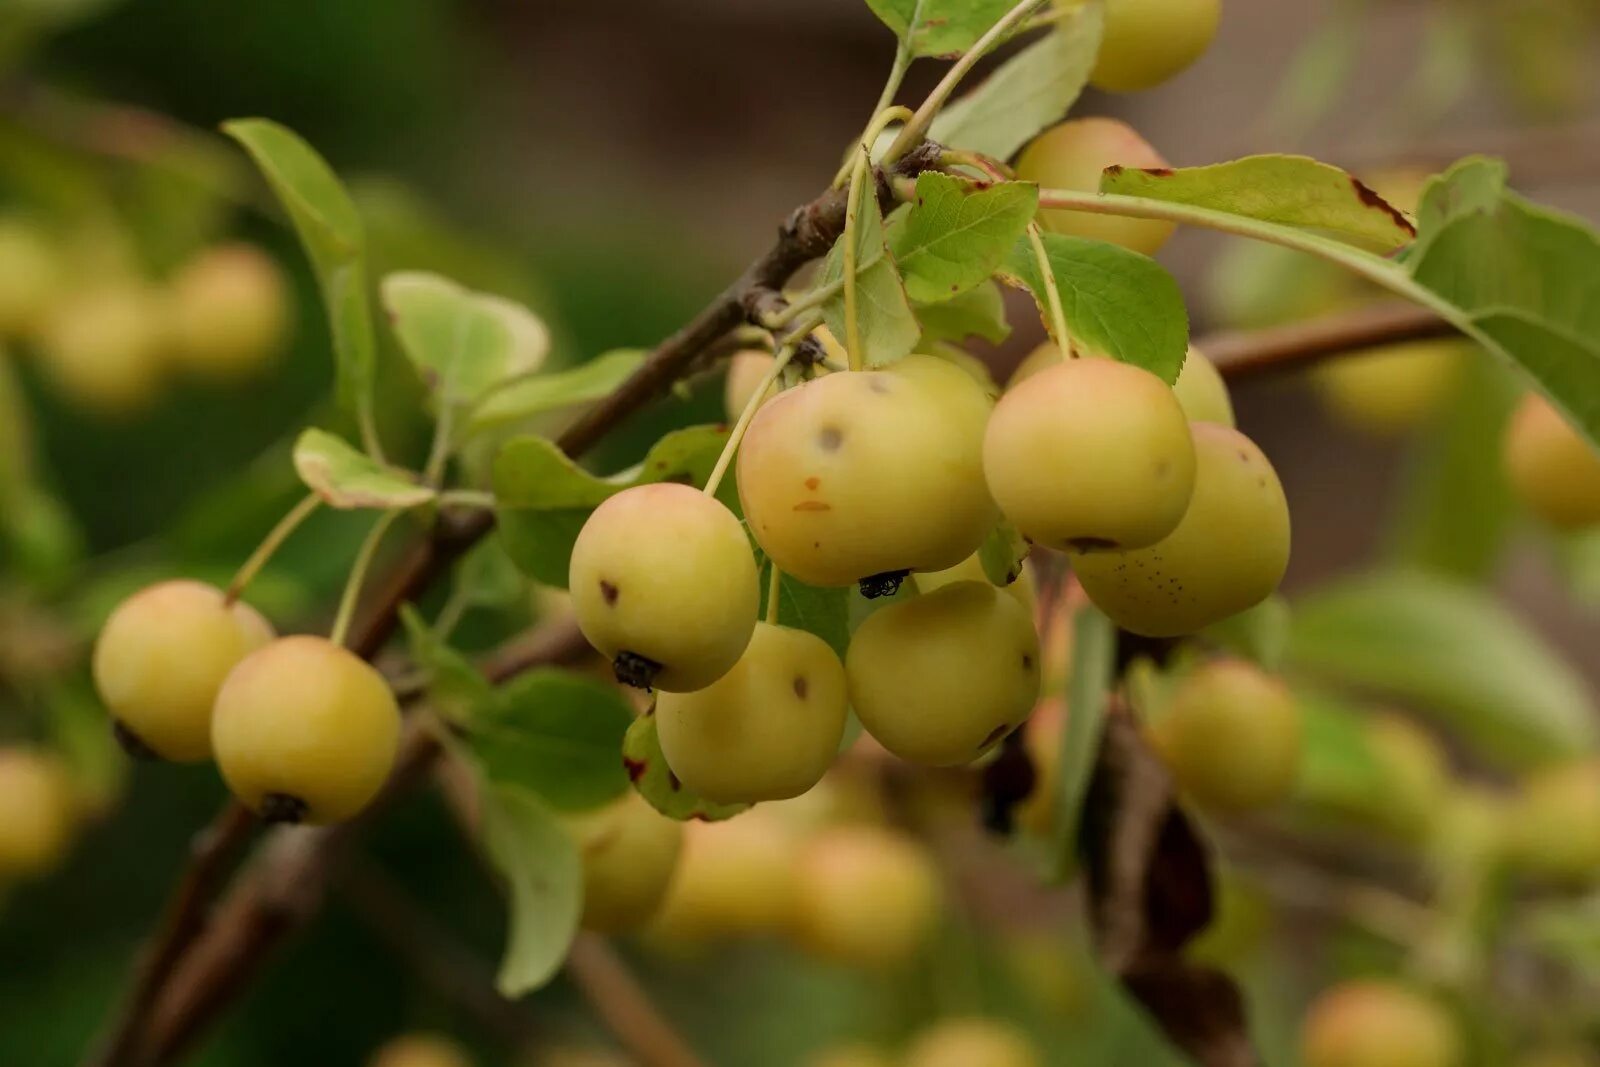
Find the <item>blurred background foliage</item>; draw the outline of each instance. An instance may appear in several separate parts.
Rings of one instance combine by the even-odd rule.
[[[324,318],[304,259],[244,159],[212,132],[227,117],[267,115],[303,133],[352,183],[372,234],[374,273],[425,267],[529,303],[552,323],[560,364],[666,336],[769,239],[773,223],[825,182],[875,94],[893,44],[857,0],[631,0],[605,5],[527,0],[0,0],[0,207],[95,248],[114,248],[157,282],[204,245],[239,238],[266,250],[289,277],[292,337],[279,369],[237,384],[176,382],[136,415],[111,419],[73,404],[26,357],[14,361],[34,424],[42,481],[57,502],[10,541],[9,578],[0,592],[0,642],[41,636],[31,604],[47,602],[68,646],[82,642],[117,597],[155,574],[185,573],[222,581],[301,491],[287,462],[289,440],[307,420],[327,423],[330,362]],[[1179,166],[1252,151],[1303,150],[1373,176],[1399,163],[1430,169],[1477,146],[1504,156],[1541,199],[1600,215],[1600,7],[1589,0],[1330,0],[1320,3],[1229,0],[1219,42],[1199,65],[1163,90],[1133,98],[1090,94],[1077,111],[1123,115]],[[1340,417],[1338,385],[1298,375],[1240,389],[1241,419],[1283,473],[1297,527],[1291,594],[1384,559],[1491,582],[1592,687],[1600,678],[1600,539],[1554,539],[1519,522],[1499,488],[1495,447],[1509,389],[1494,371],[1472,364],[1447,385],[1462,398],[1373,430]],[[935,1013],[993,1013],[1034,1026],[1053,1063],[1160,1063],[1171,1054],[1079,958],[1066,910],[1013,871],[1000,848],[962,838],[997,873],[998,897],[953,916],[925,967],[893,984],[758,943],[700,958],[652,954],[640,964],[663,1006],[714,1064],[784,1064],[838,1036],[898,1040]],[[93,821],[62,873],[0,897],[0,1063],[47,1067],[73,1063],[101,1023],[187,844],[224,794],[210,768],[128,767],[131,802]],[[337,896],[334,910],[292,946],[193,1063],[214,1067],[357,1064],[395,1031],[433,1027],[460,1036],[489,1064],[509,1062],[493,1038],[402,965],[353,897]],[[1165,257],[1190,296],[1197,332],[1291,321],[1365,298],[1314,265],[1185,232]],[[383,822],[359,860],[384,869],[489,958],[504,935],[497,897],[437,799],[417,796]],[[1213,950],[1246,976],[1270,1063],[1290,1063],[1294,1016],[1315,974],[1283,963],[1297,931],[1231,885]],[[124,773],[82,678],[10,685],[0,705],[0,738],[54,738],[97,781]],[[322,625],[363,523],[324,513],[275,560],[255,598],[286,624]],[[667,426],[720,417],[720,389],[707,381],[636,419],[595,461],[620,468]],[[423,449],[414,385],[391,350],[385,361],[383,429],[403,456]],[[600,1039],[572,990],[559,983],[529,1006],[554,1046]],[[1388,968],[1393,948],[1353,933],[1334,943],[1338,971]],[[1042,336],[1030,312],[1014,310],[1017,337],[985,355],[1002,375]],[[483,647],[528,616],[526,605],[474,617],[461,640]],[[1028,952],[1040,932],[1058,951],[1041,968]]]

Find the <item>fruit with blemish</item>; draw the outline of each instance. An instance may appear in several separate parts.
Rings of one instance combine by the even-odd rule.
[[[1221,19],[1221,0],[1110,0],[1105,4],[1102,43],[1089,79],[1096,88],[1110,92],[1136,92],[1157,86],[1191,66],[1207,49],[1216,35]]]
[[[248,244],[236,243],[219,246],[200,253],[179,270],[170,283],[168,302],[172,321],[173,357],[184,369],[213,378],[231,380],[258,371],[281,353],[290,324],[291,306],[283,274],[271,258]]]
[[[1554,526],[1568,530],[1600,524],[1600,455],[1548,400],[1532,392],[1521,401],[1507,429],[1504,444],[1505,470],[1514,493],[1531,512]]]
[[[61,859],[69,846],[75,821],[73,794],[67,770],[55,756],[30,748],[0,748],[0,856],[0,882],[46,875]]]
[[[1030,612],[1009,595],[983,582],[960,582],[930,593],[893,603],[872,614],[857,630],[845,657],[851,702],[865,729],[889,751],[910,762],[938,766],[957,765],[979,757],[1025,720],[1038,698],[1040,682],[1039,645]]]
[[[212,720],[212,745],[223,778],[238,799],[269,821],[327,824],[349,819],[372,801],[394,767],[400,732],[400,711],[387,682],[377,670],[343,647],[319,637],[301,635],[279,639],[247,655],[227,677],[218,693]]]
[[[171,761],[199,761],[211,756],[211,719],[217,694],[229,672],[248,654],[266,645],[274,636],[272,627],[256,610],[241,602],[228,603],[221,590],[198,581],[172,580],[150,586],[122,602],[108,618],[97,640],[91,665],[98,693],[131,747]]]
[[[738,460],[738,490],[753,537],[783,572],[809,584],[837,588],[874,576],[952,568],[977,550],[998,518],[982,477],[982,438],[993,402],[963,370],[936,357],[912,355],[883,370],[828,375],[785,392],[759,409],[742,444]]]
[[[671,482],[632,487],[606,500],[589,517],[578,536],[570,559],[569,584],[578,625],[591,644],[614,663],[619,681],[672,692],[689,692],[709,686],[733,667],[748,646],[757,621],[760,593],[756,564],[742,524],[724,504],[691,487]]]
[[[1088,193],[1099,192],[1104,171],[1113,166],[1141,169],[1166,168],[1166,160],[1130,126],[1116,119],[1093,117],[1065,121],[1041,134],[1022,152],[1015,169],[1020,180],[1038,183],[1042,190],[1057,189]],[[1174,233],[1175,225],[1166,221],[1126,218],[1060,208],[1040,210],[1039,223],[1050,232],[1113,243],[1146,255],[1154,255]]]
[[[882,828],[859,826],[828,829],[806,841],[796,862],[796,912],[793,932],[798,944],[819,957],[854,966],[879,970],[907,963],[930,936],[939,916],[941,893],[937,872],[923,846],[903,835]]]
[[[1244,660],[1217,660],[1199,666],[1182,680],[1167,707],[1150,729],[1151,741],[1181,790],[1205,807],[1227,812],[1255,810],[1283,801],[1294,790],[1302,755],[1302,718],[1293,695],[1281,681]]]
[[[673,773],[691,791],[715,802],[755,802],[799,797],[821,780],[839,750],[847,717],[846,671],[827,643],[809,632],[760,622],[744,654],[728,673],[706,688],[689,693],[663,693],[657,700],[656,718],[662,750]]]
[[[984,439],[984,470],[991,493],[1003,513],[1032,542],[1054,548],[1094,551],[1146,548],[1173,532],[1184,515],[1195,487],[1195,449],[1184,410],[1171,389],[1154,374],[1133,365],[1106,359],[1075,359],[1042,370],[1006,394],[997,405]]]
[[[962,1017],[944,1020],[925,1030],[912,1044],[905,1058],[905,1067],[1040,1067],[1043,1062],[1034,1044],[1024,1032],[1010,1022],[976,1017]]]
[[[916,579],[916,585],[919,592],[926,594],[957,582],[966,581],[990,582],[979,555],[974,554],[953,567],[944,570],[919,574]],[[1033,611],[1036,599],[1033,577],[1024,565],[1015,580],[1001,588],[1028,610]]]
[[[1344,983],[1321,994],[1312,1004],[1303,1022],[1300,1039],[1301,1061],[1306,1067],[1454,1067],[1461,1062],[1462,1047],[1456,1026],[1446,1011],[1432,999],[1393,981],[1361,980]]]
[[[586,928],[604,933],[617,933],[643,926],[660,908],[678,863],[683,841],[683,825],[660,814],[631,788],[620,798],[598,810],[573,816],[568,823],[579,845],[582,858],[584,893],[582,924]]]
[[[1276,590],[1289,563],[1290,523],[1288,504],[1274,468],[1257,446],[1237,430],[1211,423],[1192,423],[1191,427],[1197,460],[1195,487],[1189,507],[1177,529],[1156,544],[1136,551],[1075,554],[1071,563],[1084,589],[1095,604],[1123,628],[1145,636],[1168,637],[1189,634],[1260,603]]]

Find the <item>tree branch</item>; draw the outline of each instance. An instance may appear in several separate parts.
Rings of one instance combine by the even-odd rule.
[[[1460,336],[1455,328],[1426,309],[1401,301],[1385,301],[1346,311],[1264,330],[1225,332],[1198,340],[1195,346],[1205,353],[1226,377],[1235,378],[1293,371],[1324,358],[1374,346],[1419,340]]]
[[[568,955],[565,971],[601,1017],[608,1028],[643,1067],[706,1067],[657,1010],[647,994],[609,944],[597,935],[585,932],[578,935]]]

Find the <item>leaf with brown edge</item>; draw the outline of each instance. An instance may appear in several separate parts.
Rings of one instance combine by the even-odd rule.
[[[1232,981],[1219,971],[1186,961],[1183,948],[1210,923],[1214,911],[1207,849],[1177,803],[1169,774],[1148,746],[1125,703],[1114,701],[1107,715],[1097,763],[1084,810],[1080,842],[1087,873],[1089,914],[1098,957],[1175,1044],[1204,1067],[1254,1067],[1259,1061],[1249,1041],[1242,997]]]
[[[623,765],[636,791],[661,814],[678,821],[695,820],[713,822],[727,820],[749,809],[749,804],[719,804],[700,797],[687,789],[671,770],[661,749],[653,704],[651,709],[635,720],[626,733],[622,748]]]

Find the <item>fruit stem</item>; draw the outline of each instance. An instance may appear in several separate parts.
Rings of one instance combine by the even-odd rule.
[[[769,561],[770,570],[768,596],[765,615],[765,621],[771,625],[777,625],[779,616],[778,609],[780,595],[782,574],[776,564]]]
[[[965,166],[977,170],[996,181],[1015,181],[1015,173],[1003,162],[981,153],[959,149],[944,149],[940,155],[940,163],[945,166]]]
[[[921,141],[932,122],[979,60],[1044,4],[1047,0],[1023,0],[1004,16],[958,60],[908,121],[883,158],[883,166],[897,161]]]
[[[372,527],[358,551],[341,597],[330,635],[330,641],[336,645],[344,645],[346,640],[365,578],[385,534],[393,523],[403,512],[399,510],[392,510],[384,513]]]
[[[759,384],[730,432],[729,437],[704,488],[705,495],[714,497],[739,445],[742,438],[767,392],[777,381],[796,351],[798,338],[792,335],[785,339],[775,358],[772,366]],[[815,328],[814,322],[807,332]]]
[[[839,294],[844,289],[844,277],[837,280],[814,288],[790,302],[782,311],[762,318],[762,326],[772,330],[779,330],[806,312],[818,307]]]
[[[436,499],[439,507],[469,507],[487,509],[494,509],[497,505],[497,499],[492,492],[462,488],[440,492]]]
[[[908,39],[902,38],[898,43],[895,58],[884,87],[872,112],[874,116],[858,139],[859,143],[869,146],[883,128],[874,129],[879,117],[891,106],[915,57]],[[846,156],[832,183],[833,188],[842,187],[849,179],[853,172],[854,147]],[[918,1],[912,16],[912,25],[920,22],[923,0]]]
[[[1065,359],[1075,358],[1076,354],[1068,328],[1057,280],[1044,243],[1042,233],[1037,221],[1029,222],[1027,231],[1047,293],[1047,302],[1050,314],[1052,338]]]
[[[303,498],[280,519],[250,556],[241,566],[225,591],[224,603],[229,606],[236,602],[260,571],[288,538],[321,504],[321,500],[314,492]]]
[[[364,448],[369,457],[382,465],[388,465],[377,429],[371,397],[364,394],[357,408],[357,421]]]
[[[429,454],[423,472],[423,483],[436,489],[441,486],[453,436],[454,406],[446,401],[442,406],[435,424],[434,432]]]
[[[881,111],[867,127],[851,176],[848,194],[845,227],[840,240],[842,251],[842,275],[845,316],[845,342],[850,370],[862,370],[863,364],[859,323],[859,299],[857,269],[859,254],[857,243],[863,186],[871,169],[871,144],[881,130],[892,122],[910,115],[909,109],[896,106]],[[874,195],[870,209],[877,211],[877,199]]]

